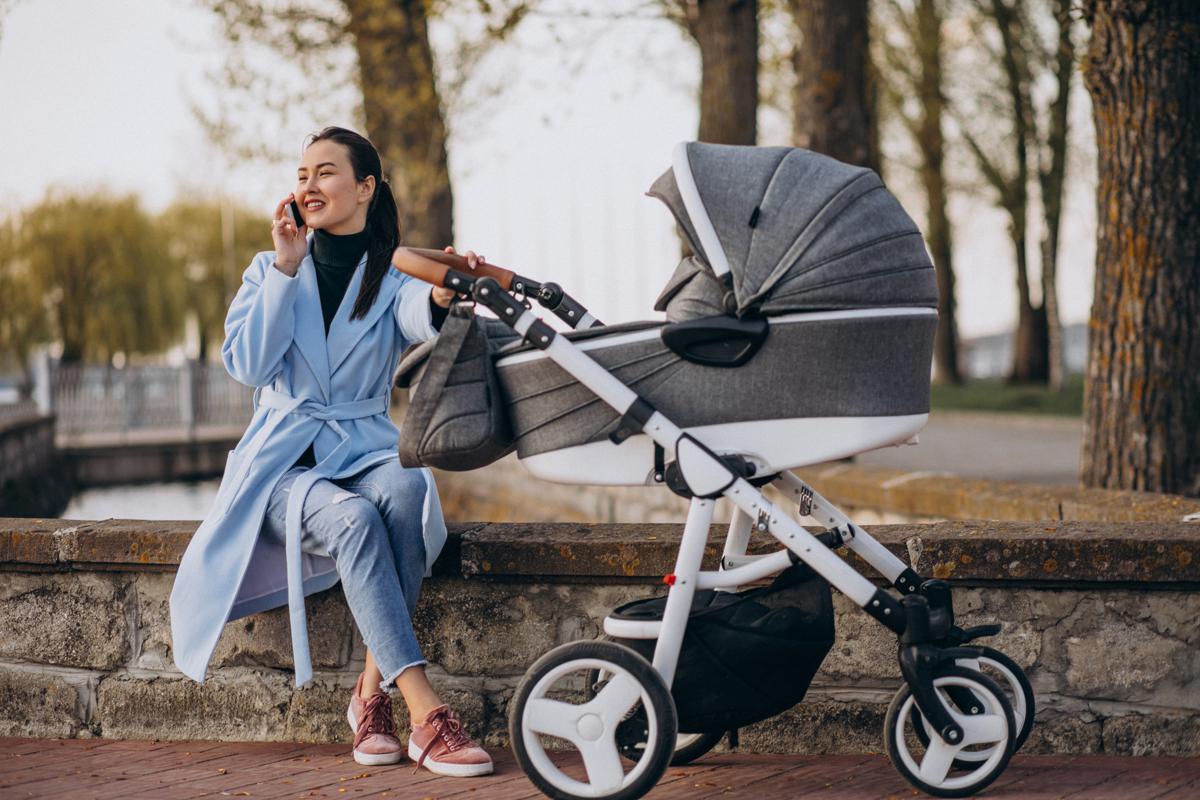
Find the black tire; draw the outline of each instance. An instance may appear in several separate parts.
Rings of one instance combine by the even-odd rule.
[[[996,706],[1003,714],[1007,727],[1007,735],[1003,749],[993,765],[971,763],[967,769],[985,770],[977,776],[951,776],[947,773],[946,779],[961,783],[953,787],[932,784],[919,777],[905,760],[904,756],[915,759],[897,739],[897,729],[903,734],[901,715],[911,697],[911,689],[906,685],[902,686],[893,699],[887,711],[884,730],[886,752],[899,773],[915,788],[935,797],[967,797],[979,792],[1001,775],[1012,757],[1015,741],[1015,721],[1011,706],[1002,688],[990,678],[976,671],[953,665],[944,665],[934,674],[935,687],[943,679],[969,682],[968,690],[977,697],[983,697],[985,703]],[[908,719],[914,732],[922,728],[920,716],[914,704],[908,710]],[[959,760],[954,758],[952,764],[957,767]],[[970,778],[965,784],[960,781]]]
[[[1016,686],[1009,681],[1000,684],[1002,689],[1013,689],[1014,695],[1019,692],[1024,704],[1025,712],[1021,718],[1014,745],[1014,754],[1023,746],[1033,727],[1036,708],[1035,696],[1030,682],[1026,674],[1016,662],[1004,653],[993,648],[984,646],[979,648],[984,652],[980,660],[990,660],[1010,674]],[[915,733],[925,747],[929,745],[928,731],[922,725],[914,725]],[[956,759],[953,766],[960,769],[969,769],[974,762]],[[1017,708],[1014,704],[1014,719],[1018,717]]]
[[[1028,738],[1033,726],[1036,710],[1036,700],[1032,686],[1025,672],[1016,662],[1004,653],[993,648],[985,646],[981,648],[983,652],[983,658],[994,661],[1013,675],[1024,701],[1026,711],[1016,736],[1014,747],[1014,752],[1019,751]]]
[[[653,788],[667,768],[672,756],[677,733],[677,721],[673,699],[662,678],[649,662],[629,648],[612,642],[584,641],[562,645],[542,656],[526,673],[515,691],[509,715],[509,734],[516,760],[537,789],[555,800],[583,800],[586,796],[603,800],[634,800],[641,797]],[[622,787],[607,794],[577,794],[555,784],[550,778],[564,775],[546,777],[538,768],[528,746],[522,721],[527,706],[538,683],[559,667],[579,660],[602,661],[614,668],[608,672],[625,671],[638,683],[642,691],[642,704],[637,705],[625,718],[630,719],[640,713],[647,726],[647,741],[633,770],[641,769],[641,773]],[[653,729],[649,730],[650,715],[646,713],[645,702],[652,707]],[[540,734],[530,732],[534,740]]]
[[[724,732],[717,733],[683,734],[677,734],[676,745],[669,766],[681,766],[689,764],[705,755],[718,745],[725,736]]]

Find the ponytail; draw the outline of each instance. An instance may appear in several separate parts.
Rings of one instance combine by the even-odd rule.
[[[379,180],[369,206],[366,224],[368,235],[368,255],[361,287],[351,317],[355,319],[365,316],[377,297],[383,278],[387,274],[393,253],[400,243],[400,232],[398,210],[391,188],[386,180]]]
[[[398,208],[389,184],[383,179],[380,156],[369,140],[356,132],[343,128],[331,126],[309,136],[305,148],[318,141],[331,140],[346,147],[357,181],[365,181],[368,176],[375,177],[375,191],[369,203],[365,230],[368,234],[367,261],[359,293],[350,319],[363,318],[377,298],[383,279],[389,268],[393,252],[400,243],[400,232]]]

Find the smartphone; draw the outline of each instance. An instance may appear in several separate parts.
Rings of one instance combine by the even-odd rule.
[[[296,225],[297,229],[305,224],[303,218],[300,207],[294,199],[292,199],[287,210],[292,220]]]

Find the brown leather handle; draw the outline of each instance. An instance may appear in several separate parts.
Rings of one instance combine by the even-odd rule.
[[[445,285],[448,270],[452,269],[465,274],[480,277],[493,277],[506,291],[511,290],[515,272],[487,263],[477,264],[476,268],[471,269],[465,256],[447,253],[439,250],[419,248],[400,247],[394,252],[392,262],[394,266],[402,272],[440,287]]]

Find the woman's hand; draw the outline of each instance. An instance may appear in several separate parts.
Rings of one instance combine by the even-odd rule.
[[[432,300],[438,305],[443,308],[448,308],[455,297],[457,293],[455,290],[442,287],[434,287],[432,291]],[[484,263],[485,259],[482,255],[478,255],[469,250],[465,255],[470,269],[474,270],[478,264]],[[445,247],[444,252],[451,254],[455,254],[454,247]]]
[[[306,228],[302,222],[297,226],[286,209],[294,199],[294,195],[291,194],[277,205],[273,217],[271,232],[276,254],[275,266],[290,277],[296,276],[299,265],[307,253]]]

